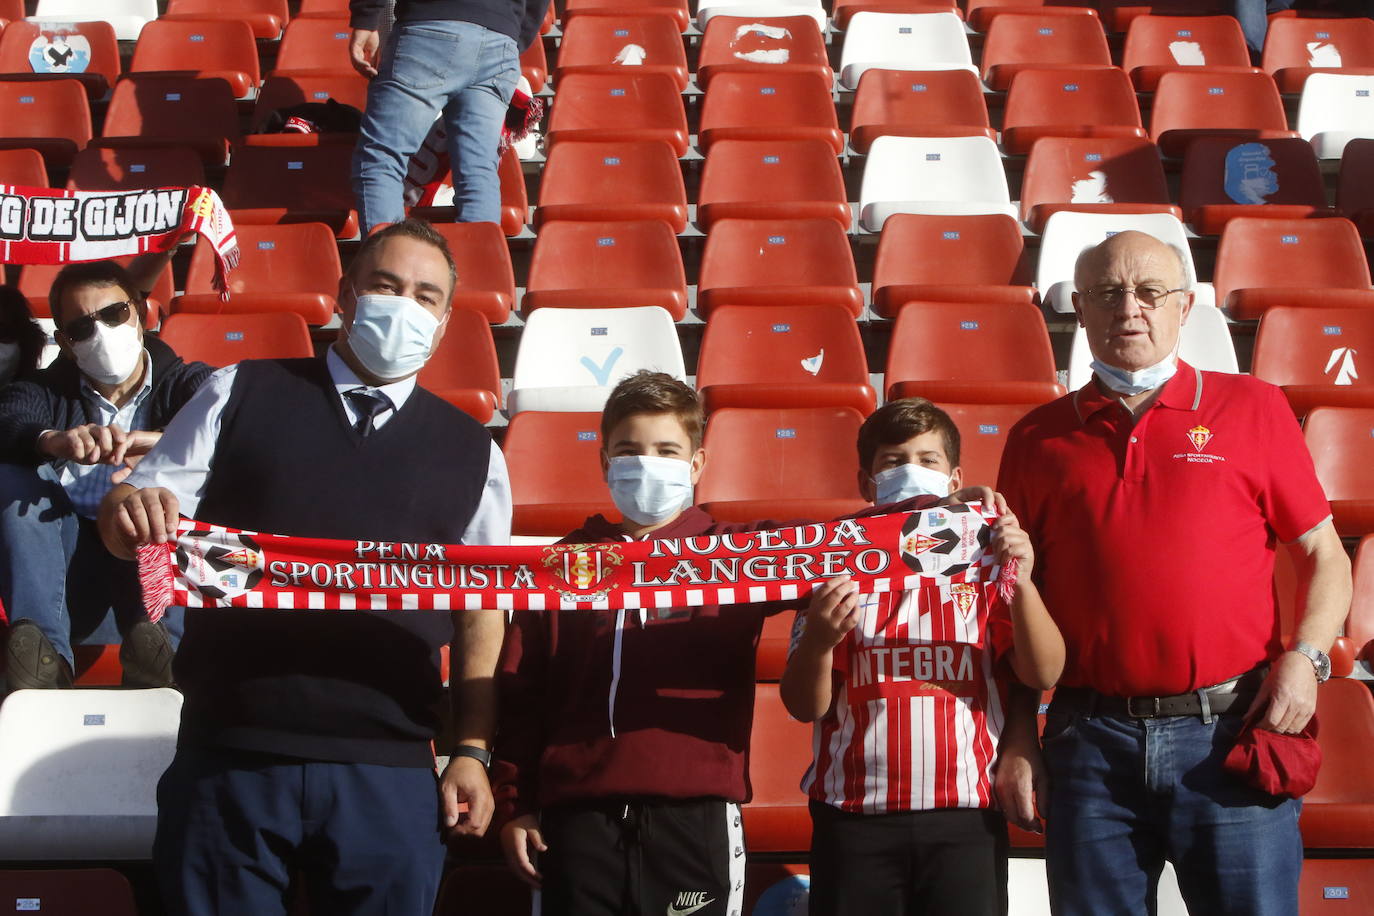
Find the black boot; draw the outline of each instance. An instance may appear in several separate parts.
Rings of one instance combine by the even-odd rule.
[[[20,619],[11,625],[7,644],[6,675],[9,690],[68,688],[73,686],[72,670],[65,658],[58,654],[37,624],[28,619]]]
[[[146,619],[138,622],[123,637],[119,655],[122,671],[121,685],[125,687],[145,688],[166,687],[172,685],[172,663],[174,652],[168,631],[161,622],[154,623]]]

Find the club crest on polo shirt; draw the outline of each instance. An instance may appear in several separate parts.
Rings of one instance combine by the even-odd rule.
[[[209,598],[231,599],[252,590],[262,578],[266,563],[265,555],[258,543],[245,535],[207,529],[192,529],[177,539],[177,561],[188,581],[195,585],[201,594]]]
[[[572,601],[593,601],[605,599],[615,584],[607,581],[615,570],[624,563],[618,544],[569,544],[549,546],[544,549],[543,564],[561,584],[559,591],[564,599]]]
[[[1203,451],[1216,436],[1208,427],[1199,424],[1186,431],[1185,435],[1193,450],[1192,452],[1181,452],[1173,455],[1174,459],[1196,464],[1208,464],[1227,461],[1224,456],[1210,453]]]

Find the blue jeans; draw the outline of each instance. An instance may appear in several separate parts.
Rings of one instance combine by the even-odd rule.
[[[1300,801],[1272,796],[1250,787],[1224,770],[1222,764],[1242,726],[1240,715],[1217,716],[1208,724],[1199,717],[1132,719],[1064,713],[1051,708],[1042,745],[1052,788],[1047,819],[1046,857],[1052,909],[1059,916],[1155,913],[1155,887],[1166,858],[1174,864],[1181,892],[1190,912],[1210,916],[1296,916],[1303,848],[1298,828]]]
[[[500,186],[497,168],[501,128],[520,73],[518,53],[514,39],[470,22],[438,20],[418,22],[398,22],[387,39],[376,78],[372,80],[353,163],[353,185],[364,236],[373,225],[403,220],[403,181],[411,158],[425,140],[438,113],[442,108],[452,164],[458,222],[500,221]]]
[[[1247,45],[1254,55],[1259,55],[1262,51],[1267,32],[1268,14],[1290,9],[1294,6],[1296,0],[1234,0],[1233,11],[1241,26]]]
[[[78,516],[50,464],[32,467],[0,463],[0,597],[10,621],[26,618],[37,624],[57,652],[73,665],[72,645],[94,638],[114,642],[104,623],[112,610],[119,635],[146,617],[135,564],[113,557],[101,543],[94,521]],[[174,645],[180,640],[183,610],[176,608],[164,618]]]
[[[285,915],[293,874],[298,872],[312,912],[343,916],[380,913],[430,916],[437,893],[445,854],[438,789],[433,769],[299,760],[220,748],[180,747],[157,787],[158,821],[152,856],[166,911],[173,916],[215,916],[219,914]]]

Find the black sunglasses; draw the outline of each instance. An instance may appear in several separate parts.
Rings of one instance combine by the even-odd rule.
[[[132,304],[129,300],[110,304],[94,312],[73,320],[62,329],[63,334],[73,342],[83,341],[94,335],[96,319],[111,327],[118,327],[127,322]]]

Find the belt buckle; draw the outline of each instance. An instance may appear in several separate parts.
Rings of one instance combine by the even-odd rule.
[[[1160,697],[1127,697],[1126,702],[1126,711],[1128,716],[1134,718],[1151,718],[1160,716]],[[1138,704],[1143,702],[1148,705],[1144,707],[1149,711],[1141,711]]]

